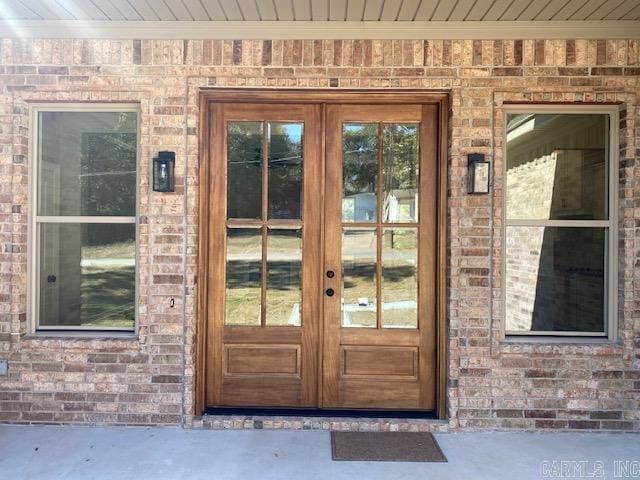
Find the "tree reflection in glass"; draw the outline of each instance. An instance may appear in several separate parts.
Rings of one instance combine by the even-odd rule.
[[[377,140],[378,124],[344,124],[343,129],[343,187],[342,216],[344,222],[375,222],[377,218],[377,202],[376,195],[377,173]]]
[[[416,222],[418,218],[418,151],[419,137],[417,124],[385,124],[383,128],[383,187],[384,193],[383,222]]]
[[[262,136],[263,126],[261,122],[229,122],[227,136],[227,218],[258,219],[262,217]]]
[[[269,127],[269,168],[268,175],[269,219],[300,219],[302,215],[302,181],[303,123],[282,123],[270,122]]]

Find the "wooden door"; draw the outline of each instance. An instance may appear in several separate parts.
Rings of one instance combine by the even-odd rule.
[[[437,165],[438,105],[326,105],[326,176],[324,242],[325,253],[324,289],[323,408],[398,409],[434,409],[436,394],[436,332],[437,226],[438,170]]]
[[[318,325],[321,309],[321,255],[320,244],[322,181],[321,106],[294,104],[211,103],[209,145],[210,160],[207,239],[206,309],[207,313],[206,406],[228,406],[317,407],[318,389]]]

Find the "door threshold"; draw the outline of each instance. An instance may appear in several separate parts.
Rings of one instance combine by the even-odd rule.
[[[332,409],[302,408],[280,408],[278,407],[268,408],[224,407],[208,407],[203,414],[212,416],[221,415],[263,416],[306,417],[329,418],[397,418],[438,420],[435,410],[381,410],[359,409]]]

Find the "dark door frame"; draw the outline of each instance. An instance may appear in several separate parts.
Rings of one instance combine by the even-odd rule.
[[[206,356],[209,349],[207,338],[208,324],[207,320],[208,270],[209,213],[210,189],[212,174],[210,167],[210,141],[212,137],[211,113],[213,103],[267,103],[354,104],[400,105],[421,103],[437,105],[439,122],[438,129],[437,255],[436,316],[436,406],[438,418],[446,419],[447,333],[447,310],[446,299],[447,277],[447,196],[449,92],[440,90],[392,90],[252,89],[206,88],[200,91],[199,112],[199,180],[198,195],[199,205],[198,238],[196,339],[194,413],[199,416],[205,409]],[[324,137],[324,124],[322,128]]]

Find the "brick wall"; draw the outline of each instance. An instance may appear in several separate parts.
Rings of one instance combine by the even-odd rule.
[[[496,41],[282,41],[4,40],[0,41],[0,358],[9,358],[9,375],[0,377],[0,421],[150,424],[192,424],[193,414],[197,198],[198,88],[206,86],[324,88],[401,88],[450,89],[452,98],[449,165],[448,413],[450,428],[509,428],[640,429],[640,268],[639,234],[640,212],[639,116],[637,106],[640,72],[640,40]],[[504,115],[500,106],[509,101],[561,102],[621,102],[619,220],[619,342],[612,344],[568,344],[506,343],[501,340],[501,258],[502,176]],[[28,137],[29,132],[28,103],[35,101],[100,101],[139,102],[141,110],[139,273],[139,338],[92,338],[28,336],[26,312]],[[495,180],[494,196],[466,196],[466,153],[483,152],[494,160]],[[177,188],[175,194],[153,194],[148,185],[149,158],[160,149],[177,151]]]

